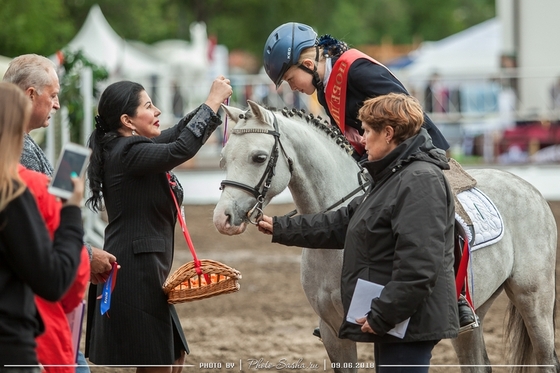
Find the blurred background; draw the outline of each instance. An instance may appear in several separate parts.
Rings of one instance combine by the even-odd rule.
[[[62,145],[69,141],[85,144],[91,132],[99,93],[110,83],[125,79],[140,82],[163,113],[160,118],[163,127],[172,125],[186,113],[204,101],[212,81],[219,73],[229,77],[235,90],[229,105],[245,108],[249,99],[275,108],[296,107],[325,117],[315,97],[292,92],[285,82],[277,91],[262,69],[262,48],[270,32],[282,23],[293,21],[309,24],[321,35],[329,34],[368,54],[390,68],[422,105],[451,144],[450,155],[467,167],[488,167],[505,168],[532,183],[550,200],[560,200],[560,62],[560,24],[556,19],[560,11],[560,0],[550,0],[272,0],[0,0],[0,75],[13,57],[27,53],[36,53],[49,57],[58,65],[61,84],[60,102],[62,107],[52,118],[48,128],[31,132],[54,165]],[[225,174],[218,166],[224,130],[223,124],[196,156],[175,170],[186,190],[184,204],[214,204],[220,196],[219,185]],[[85,225],[88,241],[102,248],[104,221],[86,209]],[[289,202],[292,196],[286,191],[273,202]]]
[[[0,74],[4,71],[11,58],[24,53],[38,53],[49,57],[59,65],[62,86],[60,110],[47,131],[33,134],[53,161],[64,141],[84,142],[91,130],[98,94],[111,82],[123,79],[138,81],[146,87],[156,104],[163,111],[161,122],[170,126],[182,115],[202,102],[214,77],[221,73],[233,80],[234,92],[230,105],[245,107],[248,98],[272,107],[298,107],[320,115],[322,110],[313,97],[291,92],[286,84],[276,90],[262,70],[262,48],[269,33],[283,22],[294,21],[310,24],[320,35],[328,33],[365,52],[389,67],[420,101],[452,145],[450,155],[465,164],[507,164],[552,163],[560,161],[560,129],[560,45],[555,39],[560,31],[555,15],[560,13],[560,2],[552,0],[427,0],[420,2],[412,0],[309,0],[305,1],[285,0],[119,0],[0,0]],[[184,167],[197,168],[217,167],[216,157],[220,150],[222,131],[217,131],[210,145]]]

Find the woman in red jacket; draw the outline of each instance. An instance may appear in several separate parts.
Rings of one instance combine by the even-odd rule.
[[[39,363],[43,365],[46,373],[75,373],[76,351],[73,345],[71,330],[66,315],[81,305],[89,279],[90,271],[90,264],[87,250],[84,246],[81,253],[80,264],[75,280],[61,300],[53,302],[44,299],[39,296],[35,296],[35,303],[45,325],[45,332],[36,338]],[[62,202],[48,192],[47,186],[50,179],[44,174],[30,170],[19,164],[18,172],[23,181],[34,196],[38,207],[52,239],[54,239],[54,234],[60,223],[60,211],[62,207]]]

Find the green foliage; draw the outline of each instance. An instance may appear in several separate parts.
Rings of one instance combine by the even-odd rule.
[[[0,0],[0,50],[0,54],[10,57],[15,57],[22,54],[33,53],[44,55],[51,55],[71,40],[76,31],[67,13],[62,0]]]
[[[106,69],[91,62],[85,57],[81,51],[74,52],[66,49],[62,51],[64,58],[62,65],[64,72],[60,79],[60,84],[61,88],[59,96],[61,104],[67,107],[71,141],[77,143],[81,143],[82,137],[82,125],[84,118],[83,98],[81,92],[81,72],[84,67],[88,67],[92,69],[93,83],[93,95],[96,99],[99,94],[98,83],[107,79],[109,75]]]
[[[282,23],[293,21],[309,24],[321,34],[330,34],[354,46],[366,44],[379,44],[387,36],[396,44],[409,44],[416,40],[439,40],[495,16],[495,0],[259,0],[28,0],[0,0],[0,54],[11,56],[31,52],[49,55],[65,46],[81,27],[92,5],[98,4],[110,24],[121,37],[150,44],[160,40],[176,38],[190,40],[189,26],[192,22],[201,21],[206,22],[208,34],[217,36],[218,42],[233,50],[237,49],[251,52],[260,59],[264,42],[271,31]]]

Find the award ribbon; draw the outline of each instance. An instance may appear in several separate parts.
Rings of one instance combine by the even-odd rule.
[[[116,283],[118,267],[117,261],[112,264],[112,269],[106,282],[104,283],[101,296],[101,303],[100,307],[101,315],[103,315],[109,310],[111,301],[111,295],[114,289]]]

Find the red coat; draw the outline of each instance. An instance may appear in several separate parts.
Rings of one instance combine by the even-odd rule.
[[[76,363],[76,356],[73,350],[70,330],[66,314],[73,310],[83,299],[90,276],[90,262],[87,250],[84,246],[82,250],[80,265],[75,280],[62,299],[56,302],[50,302],[36,296],[35,301],[38,310],[45,325],[45,332],[36,339],[38,360],[43,365],[71,365]],[[39,209],[52,239],[60,221],[60,210],[62,206],[61,202],[47,191],[49,179],[46,175],[27,169],[20,164],[18,171],[21,177],[35,197]],[[75,373],[75,367],[45,367],[45,373]]]

